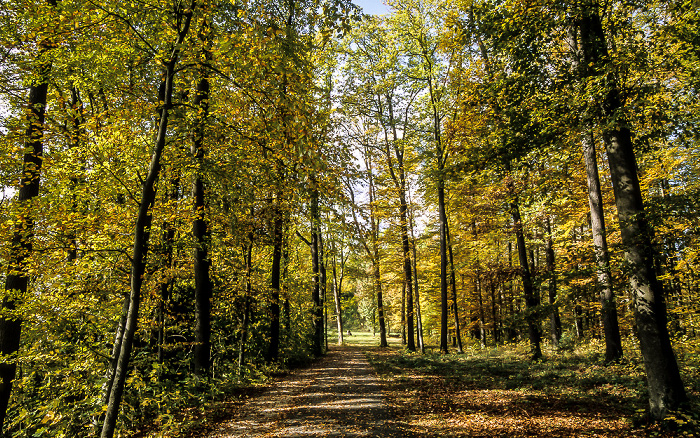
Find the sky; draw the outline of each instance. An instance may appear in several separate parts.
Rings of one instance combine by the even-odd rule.
[[[364,13],[370,14],[381,15],[388,13],[389,9],[384,0],[353,0],[353,3],[359,6],[363,9]]]

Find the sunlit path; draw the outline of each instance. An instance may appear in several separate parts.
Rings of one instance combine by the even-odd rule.
[[[220,426],[218,430],[211,434],[209,438],[248,437],[345,437],[406,436],[405,433],[394,430],[382,395],[380,382],[362,352],[355,348],[332,348],[327,356],[310,368],[295,372],[260,396],[252,399],[233,414],[232,419]]]

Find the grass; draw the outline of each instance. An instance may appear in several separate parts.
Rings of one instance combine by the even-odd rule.
[[[646,387],[642,362],[631,346],[626,349],[627,358],[620,363],[605,366],[599,353],[601,346],[595,342],[579,346],[566,353],[550,353],[541,361],[531,362],[524,344],[482,349],[476,347],[468,348],[464,354],[420,354],[407,352],[399,345],[384,349],[370,349],[366,355],[384,382],[387,400],[408,436],[546,436],[557,437],[586,436],[627,437],[672,436],[700,437],[698,430],[700,407],[698,403],[698,375],[692,372],[685,376],[692,402],[687,411],[671,414],[663,425],[649,424],[645,421]],[[690,370],[697,369],[698,356],[694,356],[695,365],[686,364]]]

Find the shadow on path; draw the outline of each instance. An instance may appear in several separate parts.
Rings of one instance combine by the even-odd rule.
[[[331,349],[325,357],[310,368],[296,371],[259,396],[252,398],[215,431],[209,438],[250,437],[411,437],[411,433],[402,429],[392,421],[381,391],[381,384],[361,350],[349,347]]]

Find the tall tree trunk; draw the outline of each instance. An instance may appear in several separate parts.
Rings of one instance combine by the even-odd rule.
[[[289,275],[289,227],[286,227],[284,234],[285,238],[283,246],[282,258],[283,262],[281,292],[284,299],[283,303],[284,319],[284,329],[285,339],[289,339],[291,335],[291,311],[287,282]]]
[[[283,231],[283,220],[281,202],[281,194],[278,193],[274,209],[273,228],[273,248],[271,274],[271,301],[269,306],[270,324],[270,343],[266,355],[266,361],[276,361],[279,355],[280,335],[280,284],[282,253],[284,240]]]
[[[78,90],[74,84],[71,87],[71,117],[70,148],[78,154],[81,143],[85,137],[84,116],[84,106]],[[66,259],[67,262],[74,262],[78,257],[78,243],[74,225],[69,225],[70,228],[66,236],[69,243],[68,253]],[[71,213],[76,214],[79,209],[78,193],[77,192],[79,186],[84,180],[84,176],[71,176],[70,181],[70,187],[72,200],[71,207]],[[79,161],[81,167],[80,172],[82,175],[85,171],[85,163],[81,158]]]
[[[668,412],[685,402],[687,398],[668,332],[665,302],[661,285],[657,278],[654,262],[654,249],[652,243],[652,231],[647,221],[637,170],[637,165],[629,128],[622,118],[618,83],[610,65],[605,36],[598,11],[598,2],[590,1],[581,5],[580,14],[576,23],[580,33],[583,58],[582,65],[587,67],[584,77],[604,75],[606,91],[600,98],[599,116],[605,142],[620,226],[622,242],[625,250],[625,269],[634,295],[636,326],[648,382],[650,415],[654,420],[662,420]]]
[[[323,353],[323,310],[321,300],[321,282],[320,263],[322,263],[319,256],[320,248],[320,224],[319,201],[319,192],[315,185],[315,177],[312,182],[314,186],[312,190],[310,211],[311,215],[311,246],[312,260],[313,282],[313,290],[312,294],[313,308],[312,313],[314,332],[312,346],[312,351],[315,356],[320,357]]]
[[[148,248],[152,218],[151,212],[156,196],[156,185],[160,172],[161,165],[160,160],[165,147],[169,114],[172,104],[172,98],[174,75],[181,45],[184,41],[189,29],[195,2],[193,1],[190,8],[183,12],[183,27],[179,29],[178,36],[166,66],[165,79],[165,96],[154,150],[151,160],[148,173],[142,187],[142,193],[137,216],[132,254],[132,264],[130,280],[130,289],[129,306],[113,383],[105,413],[105,417],[101,434],[101,438],[113,438],[120,404],[128,371],[134,336],[136,332],[141,300],[141,289],[145,267],[145,258],[148,252]]]
[[[406,192],[406,185],[407,187],[403,147],[398,144],[398,134],[394,114],[393,102],[390,97],[386,100],[389,112],[389,117],[393,138],[393,147],[397,162],[398,171],[398,175],[394,174],[393,167],[390,163],[391,172],[399,195],[399,217],[401,234],[404,278],[406,321],[405,329],[406,333],[406,344],[409,351],[415,351],[414,323],[413,288],[411,259],[408,232],[408,208]],[[386,155],[391,156],[388,150]]]
[[[30,87],[27,103],[26,118],[27,127],[24,138],[23,170],[17,200],[21,213],[15,222],[2,303],[2,315],[0,319],[0,354],[7,358],[19,351],[22,319],[20,315],[13,314],[28,290],[30,268],[27,264],[33,250],[34,226],[34,213],[31,203],[39,194],[41,171],[43,160],[43,144],[48,85],[51,66],[48,55],[54,44],[50,37],[40,40],[36,61],[36,79]],[[0,434],[3,433],[6,416],[17,366],[15,359],[0,362]],[[46,2],[54,9],[57,5],[56,0]]]
[[[403,163],[401,163],[399,171],[402,184],[402,189],[400,195],[400,222],[402,245],[404,276],[404,282],[406,290],[406,313],[407,349],[410,351],[416,351],[415,340],[414,317],[413,283],[412,276],[413,270],[411,262],[411,256],[408,232],[408,217],[407,213],[408,207],[405,194],[405,176],[403,168]]]
[[[208,119],[210,87],[208,76],[208,64],[211,58],[211,53],[205,48],[203,51],[204,61],[199,70],[200,76],[194,101],[194,107],[197,112],[194,139],[192,146],[192,151],[197,167],[192,193],[194,204],[193,236],[195,241],[194,266],[195,292],[195,327],[194,370],[196,375],[205,375],[210,367],[211,345],[211,310],[212,288],[211,281],[209,276],[211,263],[209,256],[210,232],[208,223],[205,217],[207,208],[205,195],[204,168],[204,160],[206,152],[204,143]],[[208,25],[203,23],[204,29],[200,33],[200,38],[205,46],[209,45]]]
[[[423,332],[421,311],[420,302],[418,282],[417,261],[417,248],[416,238],[414,232],[414,220],[413,209],[411,209],[410,220],[412,254],[413,275],[415,300],[417,328],[417,334],[418,346],[422,354],[425,353],[425,346],[423,336]]]
[[[318,229],[319,236],[318,240],[319,244],[319,260],[320,268],[321,304],[323,311],[323,331],[324,351],[328,352],[328,326],[327,328],[328,315],[326,303],[327,301],[327,273],[323,233],[320,225]]]
[[[452,244],[448,222],[445,223],[447,239],[447,244],[449,256],[450,270],[450,281],[452,292],[453,313],[454,317],[455,336],[458,353],[463,353],[463,349],[461,335],[459,320],[458,301],[456,285],[456,280]]]
[[[500,341],[498,325],[497,311],[496,298],[496,293],[495,278],[492,278],[489,283],[489,287],[491,304],[491,309],[492,325],[494,345],[499,345]]]
[[[170,298],[170,290],[173,282],[171,273],[167,272],[163,277],[160,286],[160,294],[157,311],[158,330],[157,349],[157,360],[161,365],[164,361],[164,347],[166,335],[166,312],[167,304]],[[175,236],[175,228],[170,221],[163,222],[163,244],[164,258],[163,269],[169,271],[173,269],[173,247]],[[171,202],[175,202],[179,199],[180,183],[179,177],[173,177],[171,181],[170,193],[169,197]]]
[[[405,283],[402,284],[401,305],[401,331],[402,345],[406,345],[407,341],[406,336],[406,287]]]
[[[511,213],[513,220],[514,228],[521,271],[526,308],[526,317],[531,348],[532,360],[536,360],[542,357],[540,342],[541,338],[537,316],[537,308],[539,304],[539,298],[535,292],[531,274],[528,262],[527,252],[523,228],[520,213],[517,197],[510,204]]]
[[[448,292],[447,269],[448,262],[447,247],[447,220],[445,208],[445,198],[444,181],[439,177],[438,186],[439,231],[440,247],[440,300],[441,306],[440,329],[440,352],[445,354],[448,353],[448,316],[449,312],[448,299]]]
[[[591,215],[591,229],[593,238],[597,270],[597,284],[601,305],[601,315],[606,346],[606,362],[611,362],[621,359],[623,355],[614,292],[612,286],[612,277],[610,267],[610,258],[607,243],[602,196],[597,163],[594,139],[591,131],[588,129],[583,139],[583,148],[584,160],[586,167],[588,187],[588,196]]]
[[[555,256],[552,237],[551,226],[551,220],[547,216],[546,223],[547,240],[546,245],[546,262],[548,275],[549,279],[548,283],[548,293],[549,303],[551,307],[550,318],[550,329],[552,344],[554,348],[558,348],[562,332],[561,320],[558,307],[556,302],[557,296],[557,288],[555,266]]]
[[[479,329],[479,333],[480,345],[483,349],[486,345],[486,333],[485,314],[482,295],[481,286],[480,275],[477,271],[475,281],[475,291],[478,297]]]
[[[245,362],[245,355],[247,338],[250,322],[252,291],[252,252],[254,235],[251,231],[248,235],[248,242],[244,249],[245,251],[245,267],[246,271],[244,301],[243,305],[244,309],[239,342],[238,369],[238,377],[241,378],[243,374],[243,365]],[[251,209],[251,215],[253,212],[251,207]]]
[[[337,253],[337,249],[334,240],[333,243],[333,255],[332,264],[333,286],[333,292],[335,308],[338,337],[337,344],[342,346],[344,342],[343,333],[343,325],[342,316],[341,299],[342,278],[338,281],[337,268],[337,263],[336,259]],[[342,262],[342,255],[341,253],[341,264]]]

